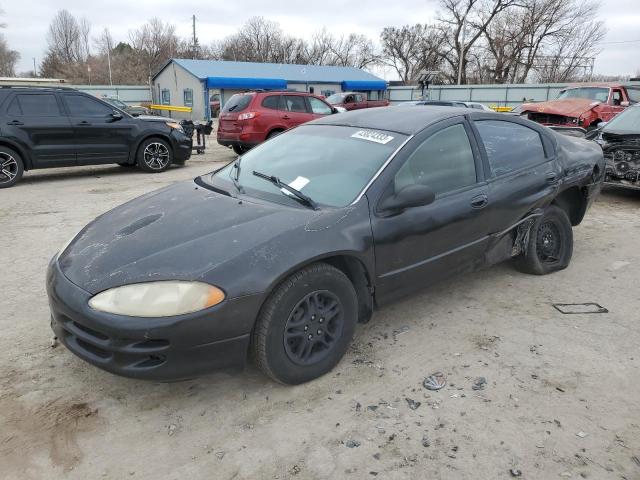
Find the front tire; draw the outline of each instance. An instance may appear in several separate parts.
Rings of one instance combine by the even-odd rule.
[[[271,294],[261,309],[252,335],[251,350],[257,366],[268,376],[281,383],[293,385],[310,381],[330,371],[346,353],[354,333],[358,310],[356,292],[348,277],[338,269],[325,263],[315,263],[295,273],[281,283]]]
[[[24,165],[22,159],[18,153],[12,149],[0,145],[0,188],[8,188],[14,185],[21,179],[24,171]]]
[[[158,173],[167,169],[171,164],[173,160],[173,152],[169,143],[162,139],[158,138],[151,138],[143,141],[138,150],[137,157],[137,164],[140,169],[149,173]]]
[[[231,146],[233,150],[237,155],[241,155],[247,151],[247,149],[239,145],[235,144]]]
[[[545,211],[543,215],[536,220],[530,231],[525,253],[515,258],[515,266],[519,271],[530,274],[543,275],[564,269],[569,265],[573,250],[573,240],[572,227],[568,217],[564,210],[551,204]]]

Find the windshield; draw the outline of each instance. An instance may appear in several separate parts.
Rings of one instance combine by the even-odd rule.
[[[249,151],[240,158],[238,184],[246,194],[277,202],[296,202],[293,196],[280,190],[277,186],[261,177],[254,175],[254,171],[275,177],[309,197],[318,204],[334,207],[342,207],[352,203],[391,154],[408,137],[394,132],[328,125],[304,125],[272,139]],[[219,180],[232,183],[237,172],[236,161],[213,174],[212,181]],[[230,186],[230,192],[235,188]]]
[[[557,99],[580,98],[588,99],[603,102],[607,102],[609,95],[609,88],[601,87],[582,87],[578,88],[574,88],[568,89],[561,91]]]
[[[604,132],[631,134],[640,134],[640,107],[635,106],[626,109],[617,115],[602,128]]]
[[[343,103],[345,96],[344,94],[333,94],[325,99],[328,103],[332,104],[336,104]]]
[[[124,109],[128,106],[123,102],[117,99],[113,98],[104,98],[105,101],[119,108]]]

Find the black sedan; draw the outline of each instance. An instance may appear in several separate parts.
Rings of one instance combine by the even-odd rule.
[[[572,255],[572,225],[578,225],[601,186],[604,170],[602,150],[593,142],[565,137],[527,120],[466,109],[439,107],[433,109],[356,111],[311,122],[267,141],[218,171],[150,193],[110,211],[86,226],[50,263],[47,278],[52,328],[63,344],[81,358],[108,371],[130,377],[161,380],[189,378],[220,368],[242,367],[250,352],[261,370],[277,381],[297,385],[330,371],[346,352],[358,322],[369,322],[374,308],[456,273],[466,272],[512,258],[519,270],[542,275],[567,267]]]

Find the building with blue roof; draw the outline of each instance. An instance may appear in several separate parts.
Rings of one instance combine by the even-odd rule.
[[[366,92],[369,99],[381,99],[388,85],[384,80],[360,69],[352,67],[282,64],[207,60],[171,59],[152,78],[152,90],[153,102],[157,104],[192,107],[192,114],[172,114],[175,118],[210,119],[218,99],[222,106],[233,94],[249,90],[261,89],[265,90],[286,89],[301,91],[327,96],[337,92],[352,91]]]

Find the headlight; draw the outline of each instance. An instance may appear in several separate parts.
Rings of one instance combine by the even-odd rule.
[[[182,133],[184,133],[183,127],[178,123],[176,122],[166,122],[166,125],[171,128],[179,131]]]
[[[182,281],[158,281],[152,282],[126,285],[101,292],[90,299],[89,306],[94,309],[99,311],[121,315],[143,317],[162,317],[186,314],[205,309],[218,304],[224,300],[225,296],[224,292],[218,288],[205,283]]]

